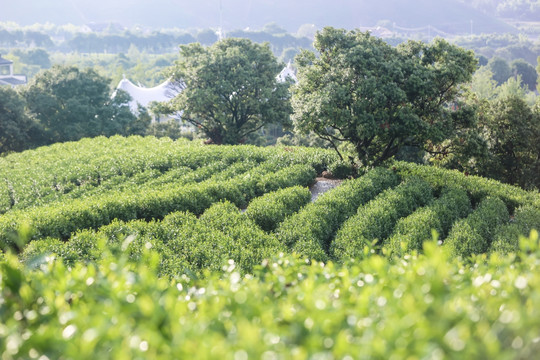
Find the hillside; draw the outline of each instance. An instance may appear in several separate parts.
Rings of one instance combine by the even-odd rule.
[[[302,24],[312,23],[319,27],[328,26],[351,28],[366,26],[375,26],[381,22],[392,30],[393,23],[400,27],[413,28],[432,26],[434,36],[437,29],[448,33],[467,34],[471,33],[471,20],[474,34],[515,32],[515,29],[507,24],[456,0],[442,0],[438,1],[422,0],[393,0],[371,1],[341,0],[331,3],[321,0],[310,1],[302,0],[292,2],[283,0],[265,1],[239,0],[194,2],[183,0],[173,2],[161,0],[134,3],[126,0],[111,2],[100,0],[91,3],[80,0],[61,0],[45,4],[38,0],[25,0],[18,2],[8,2],[3,5],[0,21],[14,21],[23,25],[48,22],[63,24],[67,23],[82,24],[93,22],[117,22],[129,27],[137,24],[157,28],[166,27],[189,28],[218,28],[221,22],[226,30],[245,28],[260,29],[266,24],[274,22],[294,33]]]
[[[26,259],[43,251],[87,253],[79,248],[81,236],[92,243],[121,229],[123,236],[129,236],[131,230],[142,235],[152,228],[168,228],[177,223],[179,228],[170,234],[187,231],[182,241],[193,238],[193,241],[217,224],[230,222],[238,226],[212,237],[219,243],[205,243],[204,237],[196,241],[195,249],[189,241],[174,245],[190,248],[204,256],[207,246],[219,245],[220,238],[229,243],[226,248],[238,242],[248,241],[241,248],[259,253],[254,259],[227,249],[223,253],[217,252],[205,261],[199,258],[195,264],[190,256],[178,258],[176,262],[194,272],[202,271],[206,265],[219,266],[220,261],[231,257],[249,271],[262,254],[292,251],[321,261],[343,261],[351,257],[362,258],[365,246],[374,246],[376,252],[385,249],[397,253],[422,249],[422,241],[431,238],[431,229],[436,229],[455,255],[469,256],[473,254],[504,250],[509,251],[517,246],[518,234],[527,234],[532,227],[540,227],[534,220],[540,208],[540,195],[479,177],[467,177],[457,172],[398,162],[390,169],[373,170],[355,180],[349,180],[308,204],[310,196],[301,188],[313,184],[316,174],[340,164],[332,151],[308,148],[257,148],[252,146],[205,146],[187,141],[156,140],[155,138],[121,137],[85,139],[79,142],[58,144],[0,158],[0,170],[5,181],[0,183],[0,244],[3,249],[14,248],[24,252]],[[14,241],[13,234],[29,225],[28,246]],[[271,245],[264,251],[252,249],[251,239],[245,235],[267,239],[264,242]],[[153,236],[152,242],[158,241],[168,245],[172,240],[168,235]],[[235,208],[247,208],[245,215],[234,211]],[[177,256],[162,248],[166,256]],[[409,232],[412,223],[415,236]]]

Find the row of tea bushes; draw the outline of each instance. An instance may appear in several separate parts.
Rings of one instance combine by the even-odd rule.
[[[24,250],[20,258],[29,265],[44,256],[54,254],[61,257],[67,264],[74,265],[78,262],[98,261],[106,251],[116,257],[125,256],[132,262],[139,262],[145,249],[153,249],[157,258],[159,275],[174,278],[186,273],[195,276],[199,276],[208,271],[220,271],[222,266],[229,260],[233,260],[241,272],[252,272],[254,266],[259,264],[265,259],[275,256],[285,250],[276,238],[266,233],[253,223],[251,219],[240,212],[234,204],[227,201],[213,204],[198,218],[190,212],[177,212],[169,214],[161,221],[155,220],[147,222],[143,220],[124,221],[114,220],[111,224],[101,227],[98,231],[82,230],[75,234],[67,241],[49,238],[42,241],[31,242]]]
[[[345,261],[351,258],[364,258],[372,249],[381,247],[385,239],[390,235],[392,230],[399,219],[407,216],[418,208],[423,206],[433,199],[432,191],[428,183],[420,179],[410,178],[394,188],[386,190],[364,206],[359,207],[357,213],[346,221],[337,233],[335,239],[330,246],[331,258],[340,261]]]
[[[225,169],[232,164],[244,161],[258,164],[269,160],[280,168],[298,164],[309,164],[319,173],[326,169],[329,163],[335,161],[336,156],[333,152],[322,149],[296,148],[263,148],[252,146],[205,146],[200,143],[180,139],[176,141],[164,138],[144,137],[134,136],[127,138],[115,136],[110,138],[101,137],[53,145],[10,155],[0,158],[0,214],[37,205],[41,205],[60,200],[81,197],[93,192],[101,192],[101,188],[113,189],[126,183],[142,183],[146,180],[164,183],[169,180],[174,181],[175,170],[188,168],[193,170],[216,163],[217,168]]]
[[[36,204],[47,203],[79,189],[91,189],[111,180],[115,183],[124,181],[137,173],[153,169],[162,172],[176,166],[185,166],[191,161],[198,162],[192,157],[199,153],[204,154],[204,148],[200,151],[192,151],[201,146],[193,146],[185,141],[173,142],[169,140],[150,137],[144,138],[137,136],[126,138],[117,136],[109,138],[101,137],[91,139],[86,139],[76,142],[61,143],[9,155],[0,159],[0,172],[2,179],[0,186],[0,199],[5,199],[5,195],[9,195],[15,202],[12,207],[17,210]],[[181,159],[180,153],[188,154],[185,161],[177,161],[175,157]],[[10,194],[6,194],[3,188],[9,185],[13,190]],[[0,213],[11,209],[1,208]],[[204,163],[199,160],[199,165]]]
[[[209,272],[205,278],[182,277],[176,280],[161,278],[153,250],[143,246],[138,263],[131,263],[122,256],[104,256],[103,260],[86,264],[81,262],[67,266],[51,259],[36,264],[38,271],[21,263],[8,253],[0,263],[0,356],[4,359],[73,359],[186,359],[194,357],[208,359],[390,359],[397,358],[444,359],[533,359],[539,352],[540,310],[536,300],[540,298],[540,251],[538,234],[534,233],[530,238],[521,240],[519,252],[510,256],[492,255],[472,266],[451,257],[434,243],[425,243],[424,255],[414,255],[396,261],[376,255],[359,262],[342,265],[309,263],[294,257],[272,258],[253,268],[253,274],[242,275],[234,262],[225,262],[225,271]]]
[[[398,177],[389,170],[383,168],[379,168],[369,172],[360,178],[343,182],[340,186],[318,197],[316,201],[309,204],[295,214],[291,216],[278,226],[276,230],[276,237],[291,250],[298,253],[323,262],[328,259],[327,251],[335,233],[346,219],[355,212],[359,206],[370,200],[383,190],[398,184]]]
[[[393,231],[393,235],[385,242],[385,246],[389,247],[393,254],[400,256],[413,251],[422,251],[423,242],[433,238],[432,230],[436,231],[440,239],[444,239],[455,221],[468,215],[472,210],[470,201],[465,190],[452,187],[450,188],[444,188],[440,197],[436,199],[426,206],[419,209],[409,216],[401,218],[397,223]]]
[[[495,235],[491,244],[491,251],[496,251],[502,253],[511,253],[519,250],[519,244],[518,242],[519,236],[529,234],[532,229],[540,229],[540,209],[531,205],[526,205],[517,209],[511,222],[500,225],[495,231]]]
[[[316,174],[311,165],[295,165],[273,172],[268,172],[275,167],[258,167],[249,172],[227,180],[217,181],[210,180],[202,183],[179,186],[173,183],[162,187],[141,192],[139,188],[88,199],[77,199],[56,204],[52,204],[9,213],[0,217],[0,245],[5,248],[13,243],[13,238],[23,225],[28,224],[32,229],[31,240],[49,237],[68,239],[73,232],[82,229],[91,228],[95,229],[109,223],[114,219],[126,220],[141,219],[150,220],[154,218],[159,219],[172,212],[179,211],[189,211],[195,214],[200,214],[212,204],[221,200],[228,200],[240,207],[245,206],[249,200],[267,192],[296,185],[308,186],[313,181]]]
[[[474,206],[487,196],[494,196],[499,198],[504,201],[511,214],[516,208],[523,205],[533,204],[540,209],[540,194],[536,191],[527,191],[515,186],[501,183],[495,180],[477,176],[469,176],[456,170],[450,170],[404,162],[397,161],[391,166],[403,179],[412,176],[421,178],[428,182],[437,192],[448,186],[458,187],[467,191]]]
[[[246,216],[253,220],[259,227],[268,232],[272,231],[287,217],[297,212],[303,207],[311,201],[311,193],[307,187],[296,186],[268,193],[251,201],[245,212]]]
[[[444,245],[453,256],[469,257],[474,254],[481,254],[487,252],[495,235],[495,232],[498,226],[508,223],[509,219],[509,213],[503,201],[496,197],[487,197],[481,201],[476,210],[467,217],[454,223],[450,232],[446,240],[444,241]]]

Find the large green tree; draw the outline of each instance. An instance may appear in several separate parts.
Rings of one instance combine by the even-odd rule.
[[[512,72],[516,77],[521,76],[523,84],[527,86],[530,91],[534,91],[536,88],[537,80],[538,76],[535,68],[523,59],[517,59],[512,62],[511,67]]]
[[[25,113],[25,99],[14,90],[9,87],[0,86],[0,153],[11,151],[19,151],[39,145],[39,126]]]
[[[220,41],[209,47],[204,47],[197,43],[180,46],[180,56],[171,70],[171,76],[183,90],[159,111],[181,112],[182,120],[194,125],[216,144],[235,144],[245,141],[247,136],[262,128],[266,124],[288,122],[292,111],[290,103],[289,84],[277,82],[276,78],[283,65],[278,62],[267,44],[261,45],[246,39],[229,38]]]
[[[493,74],[493,79],[500,85],[506,82],[512,75],[512,70],[510,66],[507,61],[499,57],[495,57],[490,59],[487,65]]]
[[[474,118],[465,108],[458,108],[459,85],[470,80],[476,68],[476,62],[473,53],[454,46],[443,40],[437,39],[430,45],[419,42],[410,41],[397,47],[393,47],[368,33],[327,28],[317,34],[314,45],[319,55],[306,50],[296,58],[299,69],[298,83],[293,92],[294,121],[296,128],[302,131],[313,131],[322,138],[328,140],[337,150],[339,142],[349,142],[353,144],[362,165],[377,165],[395,155],[405,146],[420,147],[435,153],[448,153],[455,139],[463,139]]]
[[[519,95],[511,95],[492,101],[482,113],[479,123],[488,145],[488,156],[478,162],[479,174],[525,188],[540,188],[540,102],[532,109]]]
[[[44,128],[47,143],[76,140],[86,137],[91,137],[102,135],[125,134],[125,130],[130,123],[136,121],[136,117],[130,112],[128,107],[129,95],[123,94],[112,99],[109,92],[110,80],[100,75],[92,69],[82,69],[72,66],[53,66],[51,69],[41,72],[32,79],[24,93],[29,111]]]

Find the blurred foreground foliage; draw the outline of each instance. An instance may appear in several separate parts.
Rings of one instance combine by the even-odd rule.
[[[251,275],[241,275],[233,261],[223,264],[222,271],[207,272],[205,277],[199,279],[185,275],[171,280],[157,277],[159,257],[150,247],[143,247],[140,262],[131,262],[125,257],[104,256],[101,260],[85,264],[80,262],[68,267],[53,257],[45,257],[23,266],[13,254],[5,253],[0,263],[0,351],[3,359],[35,358],[64,359],[217,358],[312,359],[415,358],[530,358],[540,349],[540,309],[536,305],[540,296],[540,250],[538,233],[533,231],[529,237],[520,239],[519,251],[509,255],[492,254],[473,257],[464,262],[453,258],[433,241],[424,244],[424,255],[414,253],[393,260],[375,255],[361,261],[339,265],[312,262],[292,256],[279,256],[256,267]]]

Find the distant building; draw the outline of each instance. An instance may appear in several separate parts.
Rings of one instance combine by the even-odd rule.
[[[13,74],[13,62],[7,59],[3,58],[0,53],[0,85],[6,85],[14,87],[18,85],[23,85],[27,83],[27,79],[26,75]]]
[[[288,79],[290,79],[295,83],[299,82],[298,81],[296,75],[295,69],[293,67],[291,61],[289,61],[286,67],[278,74],[277,78],[278,82],[284,82]]]
[[[181,90],[174,87],[172,83],[168,80],[161,84],[155,87],[149,88],[138,86],[134,84],[124,76],[116,88],[127,92],[131,97],[132,99],[129,103],[130,109],[132,113],[137,114],[139,105],[148,109],[149,105],[153,102],[162,102],[171,100]],[[153,120],[159,121],[158,117]],[[116,94],[116,90],[113,96],[113,98]]]
[[[156,87],[148,88],[136,85],[129,80],[124,77],[118,84],[117,88],[127,92],[131,97],[132,99],[129,103],[131,112],[137,115],[139,111],[139,105],[147,109],[152,102],[164,102],[170,100],[183,90],[183,86],[172,83],[168,80]],[[280,82],[284,82],[289,79],[296,83],[297,81],[295,70],[290,61],[287,66],[277,75],[276,79]],[[163,121],[171,118],[162,119],[154,115],[154,121]],[[179,119],[181,114],[177,114],[172,118]],[[112,96],[113,98],[116,94],[116,90]]]

